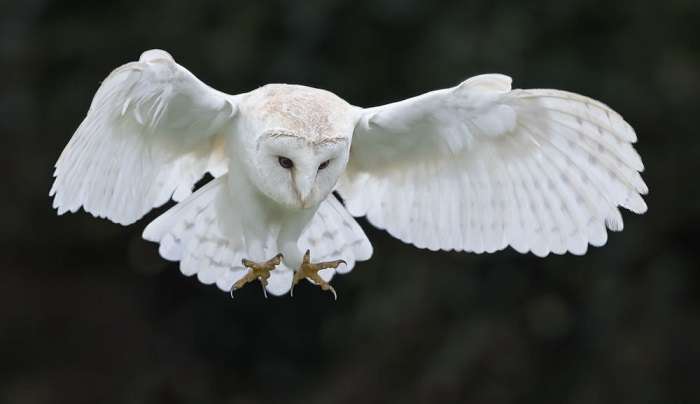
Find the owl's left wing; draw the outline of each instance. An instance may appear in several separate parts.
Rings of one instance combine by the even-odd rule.
[[[641,196],[649,191],[639,173],[644,169],[641,159],[632,146],[636,139],[635,131],[615,112],[605,105],[584,96],[557,90],[511,90],[511,78],[493,74],[474,77],[452,88],[435,91],[392,104],[362,110],[354,132],[347,172],[339,181],[338,190],[350,212],[356,216],[366,215],[371,223],[405,242],[422,248],[482,252],[493,252],[510,245],[518,251],[544,256],[551,252],[584,254],[588,245],[602,246],[607,240],[606,228],[617,231],[624,227],[618,205],[637,213],[645,212],[647,207]]]

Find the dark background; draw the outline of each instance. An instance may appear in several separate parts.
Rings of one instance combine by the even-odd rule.
[[[698,0],[636,1],[495,1],[427,2],[388,0],[236,3],[232,1],[88,1],[6,0],[0,3],[0,140],[2,179],[0,210],[0,403],[249,403],[286,400],[305,403],[410,402],[521,403],[700,403],[700,268],[696,233],[700,225],[698,178],[700,142],[697,130],[700,84],[700,7]],[[56,217],[48,196],[54,161],[83,117],[99,82],[114,68],[153,48],[164,48],[205,82],[228,93],[244,92],[269,82],[290,82],[330,89],[357,106],[377,105],[453,84],[478,73],[499,72],[514,76],[514,87],[554,87],[583,93],[612,105],[637,129],[649,192],[649,212],[641,217],[625,212],[625,232],[613,234],[605,247],[591,249],[585,257],[553,256],[542,259],[508,250],[492,255],[424,251],[405,245],[361,221],[375,247],[375,258],[333,281],[340,294],[338,303],[306,284],[293,297],[264,299],[256,286],[243,289],[236,299],[180,274],[175,264],[159,259],[155,245],[139,239],[144,225],[164,209],[127,228],[82,213]]]

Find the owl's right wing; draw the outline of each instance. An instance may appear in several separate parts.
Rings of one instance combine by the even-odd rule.
[[[222,93],[207,86],[186,69],[175,62],[166,51],[150,50],[142,54],[139,61],[128,63],[114,70],[104,81],[96,93],[87,115],[60,156],[55,167],[55,180],[50,192],[54,197],[53,205],[60,215],[68,211],[74,212],[81,207],[98,217],[104,217],[121,224],[129,224],[139,219],[151,209],[168,201],[171,197],[178,201],[190,194],[194,183],[208,171],[217,177],[227,170],[222,131],[237,111],[237,97]]]
[[[431,92],[399,102],[361,110],[354,132],[347,171],[339,182],[338,190],[350,212],[356,216],[366,215],[371,223],[404,241],[423,248],[492,252],[510,245],[520,252],[530,251],[541,256],[551,253],[585,253],[588,244],[603,245],[607,239],[606,229],[621,230],[623,225],[618,205],[640,214],[648,209],[640,195],[648,191],[639,173],[644,169],[641,159],[632,146],[636,139],[635,132],[619,115],[604,104],[580,95],[558,90],[528,89],[512,90],[510,77],[500,75],[484,75],[472,78],[455,87]]]

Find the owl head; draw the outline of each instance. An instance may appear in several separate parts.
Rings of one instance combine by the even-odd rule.
[[[236,126],[236,151],[252,183],[266,196],[285,207],[306,209],[318,206],[334,188],[348,161],[351,139],[356,120],[353,111],[354,107],[330,92],[301,86],[274,84],[262,87],[250,93],[240,102],[241,117]]]

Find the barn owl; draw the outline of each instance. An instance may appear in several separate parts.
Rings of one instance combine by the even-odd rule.
[[[337,296],[329,282],[335,273],[345,273],[373,254],[372,246],[354,217],[366,216],[370,223],[404,242],[432,250],[494,252],[508,247],[540,256],[565,253],[584,254],[589,244],[597,247],[607,242],[607,230],[622,231],[623,221],[618,206],[640,214],[648,209],[641,196],[649,191],[641,177],[643,162],[632,145],[637,139],[633,128],[605,104],[570,92],[541,89],[511,89],[511,78],[496,73],[472,77],[456,86],[373,108],[355,107],[329,91],[297,85],[270,84],[243,94],[230,95],[208,87],[163,50],[148,50],[138,60],[117,68],[102,82],[85,117],[57,161],[50,195],[59,214],[80,209],[126,226],[138,220],[150,210],[172,199],[178,203],[147,225],[143,238],[158,243],[161,257],[178,262],[183,273],[232,293],[250,282],[260,282],[265,294],[284,295],[303,279]],[[194,184],[208,172],[215,178],[194,192]]]

